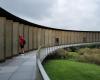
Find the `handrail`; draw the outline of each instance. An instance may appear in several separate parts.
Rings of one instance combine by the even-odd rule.
[[[40,72],[43,79],[44,80],[50,80],[50,79],[45,71],[45,70],[42,65],[40,60],[38,58],[38,67]]]
[[[43,46],[39,46],[38,50],[37,51],[36,57],[37,55],[36,59],[38,60],[36,61],[38,69],[37,67],[38,70],[39,68],[39,73],[37,74],[40,74],[42,78],[41,80],[43,79],[44,80],[50,80],[50,79],[44,69],[41,63],[40,58],[41,56],[40,55],[42,47]]]
[[[41,79],[37,79],[40,80],[50,80],[50,79],[44,69],[41,63],[45,57],[50,54],[47,54],[58,49],[59,48],[71,47],[74,46],[72,47],[79,46],[91,45],[95,45],[100,44],[100,42],[96,42],[94,43],[84,43],[80,44],[82,43],[78,44],[74,44],[66,45],[59,46],[51,47],[51,49],[49,48],[50,49],[46,48],[48,49],[44,48],[43,50],[42,45],[41,47],[40,45],[37,51],[37,64],[38,72],[40,73]],[[45,53],[42,51],[45,50],[50,50]],[[43,59],[41,59],[42,57]],[[52,48],[53,48],[53,49],[52,50]],[[45,54],[46,54],[46,55],[45,56]]]

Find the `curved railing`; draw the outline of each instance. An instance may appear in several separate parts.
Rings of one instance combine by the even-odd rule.
[[[37,76],[36,74],[37,78],[36,80],[50,80],[49,76],[47,74],[44,69],[42,65],[42,61],[51,53],[56,50],[60,48],[72,47],[79,46],[85,46],[90,45],[88,46],[93,45],[98,45],[99,44],[100,46],[100,42],[97,42],[93,43],[89,43],[75,44],[65,45],[52,47],[47,48],[43,48],[40,46],[37,51]]]
[[[37,69],[36,80],[50,80],[50,79],[44,69],[41,63],[42,62],[40,53],[41,53],[42,46],[40,46],[37,51],[36,58],[36,64],[37,62],[36,66],[37,64]]]

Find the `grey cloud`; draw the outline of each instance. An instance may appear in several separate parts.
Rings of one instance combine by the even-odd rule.
[[[1,0],[1,6],[7,9],[8,10],[9,10],[14,13],[21,16],[24,16],[35,19],[40,19],[45,16],[45,17],[50,15],[49,9],[53,4],[54,1],[53,0],[47,1],[49,0]]]
[[[47,26],[51,27],[67,29],[71,29],[84,30],[100,30],[100,0],[1,0],[0,3],[0,5],[4,8],[17,15],[23,18],[33,22],[36,23]]]

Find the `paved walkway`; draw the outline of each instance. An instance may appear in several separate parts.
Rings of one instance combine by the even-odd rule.
[[[10,59],[3,63],[0,63],[0,80],[35,80],[36,66],[36,54],[35,56],[36,52],[37,51],[31,51],[30,53],[29,51],[27,55],[27,53],[25,54],[20,55],[16,57],[14,57],[11,59]]]
[[[6,60],[4,63],[0,63],[0,80],[35,80],[36,78],[36,51],[30,51],[32,52],[28,52],[24,54],[22,54],[18,56],[14,57],[11,59]],[[46,48],[41,49],[41,54],[43,55],[39,55],[42,57],[39,59],[43,60],[43,58],[45,58],[48,54],[49,52],[53,51],[58,48],[57,45],[56,47]]]

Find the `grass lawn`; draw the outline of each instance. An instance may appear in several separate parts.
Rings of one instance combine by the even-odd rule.
[[[100,66],[98,66],[94,64],[82,63],[73,61],[63,60],[48,60],[44,65],[44,67],[47,73],[51,79],[52,80],[100,80]]]

